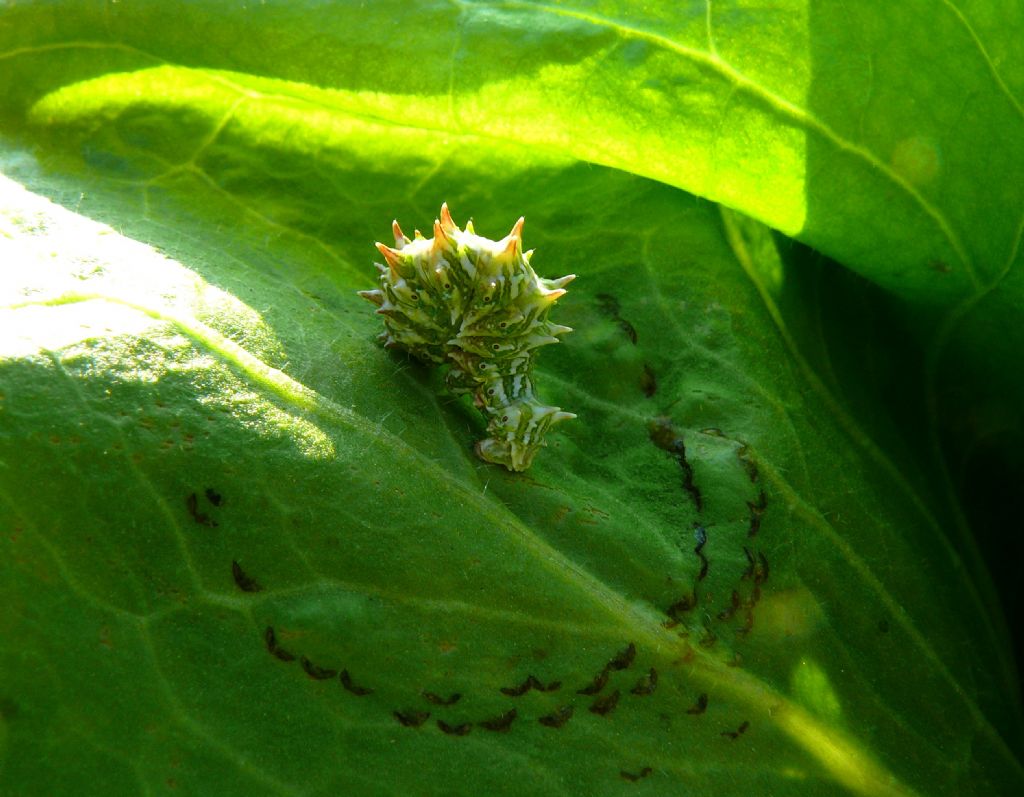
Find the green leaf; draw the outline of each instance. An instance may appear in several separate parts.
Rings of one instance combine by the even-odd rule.
[[[18,62],[6,81],[10,105],[31,105],[43,91],[85,74],[166,61],[229,68],[355,92],[344,100],[351,110],[411,126],[527,142],[664,181],[742,210],[907,294],[943,301],[989,286],[1016,260],[1022,231],[1019,186],[1024,175],[1023,66],[1011,56],[1024,22],[1024,12],[1015,2],[863,2],[850,9],[844,3],[789,0],[769,10],[750,3],[650,3],[643,11],[628,3],[430,2],[383,1],[371,5],[336,2],[313,14],[289,2],[230,12],[207,6],[75,4],[56,15],[47,4],[9,11],[6,61]],[[182,36],[188,29],[204,29],[201,43]]]
[[[645,176],[726,200],[812,242],[806,135],[737,89],[738,119],[689,147],[685,94],[731,93],[662,42],[706,33],[707,11],[600,25],[595,12],[512,4],[377,4],[331,24],[289,3],[244,14],[196,5],[6,9],[0,31],[21,44],[4,50],[8,120],[0,169],[0,331],[0,606],[0,792],[81,795],[164,791],[228,794],[611,794],[626,788],[653,794],[1012,794],[1021,787],[1021,721],[1011,656],[986,583],[950,544],[945,498],[881,414],[881,378],[860,369],[863,342],[832,334],[808,296],[824,280],[827,310],[864,315],[880,298],[853,278],[795,266],[764,227]],[[379,323],[353,291],[373,284],[373,245],[396,215],[405,227],[429,225],[442,200],[493,238],[524,212],[539,274],[580,273],[555,317],[577,331],[539,358],[538,392],[581,417],[559,429],[527,475],[514,475],[472,457],[482,423],[471,407],[444,395],[439,374],[375,346]],[[871,200],[874,169],[854,169],[847,201],[822,193],[822,222],[851,266],[894,269],[952,245],[916,218],[912,194]],[[778,86],[817,39],[767,35],[733,8],[718,52],[741,52],[741,38],[775,48]],[[642,99],[622,89],[643,72],[664,84],[663,118],[626,124],[614,112]],[[933,272],[905,289],[942,298],[963,295],[966,270],[952,268],[948,294]],[[597,695],[580,694],[604,671],[609,681]],[[901,251],[890,263],[877,255],[895,239]],[[604,70],[607,93],[583,91]]]
[[[865,0],[852,5],[836,0],[788,0],[770,7],[750,2],[572,2],[386,0],[300,4],[289,1],[226,7],[205,3],[31,3],[5,9],[0,27],[0,96],[17,119],[46,93],[88,77],[169,63],[215,68],[293,81],[277,90],[314,102],[340,103],[365,121],[524,143],[654,178],[733,207],[799,239],[901,296],[931,309],[916,326],[928,355],[928,411],[933,428],[962,426],[961,417],[991,419],[970,424],[947,451],[933,431],[932,457],[951,456],[950,473],[976,472],[981,464],[975,452],[1003,439],[1002,456],[1012,456],[1024,405],[1024,375],[1007,366],[1024,348],[1024,330],[1015,318],[1024,296],[1021,240],[1024,233],[1024,62],[1019,56],[1024,7],[1013,0]],[[304,86],[345,89],[339,98],[307,97]]]

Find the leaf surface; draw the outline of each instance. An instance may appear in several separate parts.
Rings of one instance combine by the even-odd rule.
[[[228,25],[213,25],[204,50],[149,22],[147,51],[117,29],[141,11],[113,9],[90,31],[87,9],[38,34],[67,58],[27,79],[39,45],[6,55],[20,77],[3,162],[4,180],[0,256],[4,266],[0,382],[5,629],[0,655],[4,790],[78,794],[161,791],[288,794],[652,793],[1011,794],[1023,781],[1013,749],[1021,737],[1011,662],[990,600],[946,540],[952,525],[893,430],[867,423],[835,389],[856,378],[855,343],[829,342],[809,306],[782,302],[780,285],[799,292],[812,275],[790,267],[765,228],[663,184],[572,160],[579,155],[664,179],[637,165],[566,146],[568,107],[514,126],[486,93],[514,73],[521,101],[587,50],[599,60],[642,38],[592,21],[597,10],[417,3],[413,16],[435,14],[433,27],[404,18],[394,48],[337,48],[333,36],[368,37],[395,14],[382,2],[356,25],[301,39],[311,21],[276,5],[227,47]],[[372,240],[386,236],[389,219],[425,228],[443,199],[493,238],[523,212],[540,274],[581,273],[555,317],[578,331],[540,357],[540,394],[581,416],[557,434],[525,477],[479,463],[470,450],[483,425],[472,409],[444,395],[438,374],[376,348],[377,321],[353,291],[372,285]],[[500,34],[522,41],[521,70],[500,69],[481,43]],[[439,107],[471,115],[474,95],[490,122],[448,124]],[[32,5],[6,13],[12,31],[46,10]],[[422,59],[417,85],[398,90],[412,51]],[[213,13],[199,5],[175,7],[187,22]],[[478,95],[440,81],[475,77]],[[288,44],[291,54],[271,70],[269,53]],[[833,379],[807,345],[832,357]],[[454,17],[460,41],[439,34]],[[757,173],[748,162],[724,182]],[[674,131],[649,132],[665,148]],[[624,147],[644,138],[610,133]],[[551,62],[528,58],[541,45]]]

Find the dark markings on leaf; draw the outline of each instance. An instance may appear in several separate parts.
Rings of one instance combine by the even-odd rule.
[[[743,546],[743,550],[748,563],[748,565],[741,578],[741,580],[753,579],[756,565],[756,560],[752,552],[745,546]]]
[[[740,593],[736,590],[733,590],[731,596],[731,601],[730,606],[718,613],[717,618],[722,621],[727,621],[732,618],[740,607],[741,603]]]
[[[630,642],[627,647],[617,653],[606,665],[608,670],[620,671],[629,668],[634,661],[636,654],[636,648],[634,643]]]
[[[700,554],[707,541],[707,530],[699,523],[693,523],[694,534],[694,538],[697,544],[694,550],[695,553]]]
[[[537,691],[544,692],[557,691],[561,686],[561,681],[553,681],[545,685],[538,679],[534,675],[530,674],[521,684],[510,687],[503,687],[499,689],[504,695],[516,697],[521,696],[532,689]]]
[[[598,293],[595,298],[598,300],[598,307],[601,313],[613,318],[618,316],[621,308],[617,298],[610,294],[606,293]]]
[[[337,676],[337,671],[333,669],[325,668],[318,666],[313,663],[306,657],[302,655],[300,662],[305,672],[312,678],[316,680],[324,680],[331,679]]]
[[[687,709],[686,713],[692,715],[701,715],[706,711],[708,703],[708,695],[705,693],[701,693],[698,697],[695,703],[691,708]]]
[[[213,488],[209,487],[205,489],[205,496],[213,506],[220,507],[223,502],[223,496]]]
[[[592,713],[602,716],[607,715],[613,711],[619,702],[620,696],[619,690],[616,690],[596,700],[587,709]]]
[[[232,572],[235,583],[243,592],[252,593],[262,591],[262,586],[252,578],[245,573],[237,561],[232,560]]]
[[[759,478],[759,473],[757,465],[750,455],[748,446],[744,444],[737,450],[737,456],[740,460],[747,474],[749,479],[752,483],[756,483]]]
[[[609,671],[607,667],[604,667],[599,674],[595,676],[591,683],[585,687],[578,690],[577,693],[583,695],[596,695],[604,688],[608,681],[609,675]]]
[[[769,574],[769,564],[763,552],[759,551],[758,554],[758,558],[760,565],[760,570],[755,572],[754,580],[756,584],[763,584],[768,580]]]
[[[648,423],[649,438],[655,446],[675,456],[680,453],[681,438],[676,435],[671,420],[663,416],[659,416]]]
[[[559,690],[562,685],[561,681],[557,681],[557,680],[549,682],[545,685],[534,679],[533,684],[534,689],[541,692],[551,692]]]
[[[517,710],[513,708],[496,718],[479,722],[477,724],[484,729],[496,732],[508,732],[517,715]]]
[[[605,293],[597,294],[599,310],[604,314],[612,318],[619,326],[633,344],[637,343],[638,338],[636,330],[628,320],[622,318],[620,314],[621,308],[617,299],[612,295]]]
[[[669,418],[659,417],[649,423],[648,428],[650,440],[659,448],[668,452],[678,463],[681,469],[683,478],[683,488],[691,497],[698,511],[702,511],[703,503],[701,492],[694,482],[693,468],[687,460],[684,439],[676,433]]]
[[[747,536],[751,538],[757,535],[760,529],[762,515],[767,507],[766,493],[762,489],[759,494],[757,503],[746,501],[750,514],[750,518]]]
[[[189,514],[197,524],[209,527],[215,527],[219,524],[214,520],[198,509],[198,496],[193,491],[186,499],[186,504]]]
[[[768,561],[763,552],[758,551],[756,558],[750,549],[745,546],[743,548],[748,565],[740,580],[753,580],[755,585],[759,585],[767,581],[770,571]]]
[[[363,696],[371,694],[375,691],[371,688],[359,686],[354,683],[347,669],[343,669],[340,674],[340,680],[343,687],[351,693],[357,696]]]
[[[694,552],[698,558],[701,564],[697,579],[699,581],[703,580],[707,575],[709,567],[709,562],[703,552],[703,548],[707,542],[707,533],[705,528],[698,523],[694,523],[694,536],[697,543],[694,549]]]
[[[652,768],[648,766],[644,766],[638,773],[632,773],[625,770],[620,771],[620,776],[624,779],[630,782],[636,782],[646,777],[652,773]]]
[[[733,740],[739,738],[742,734],[746,732],[749,727],[749,721],[745,721],[734,731],[724,731],[720,734]]]
[[[709,626],[705,625],[704,633],[698,642],[702,647],[707,648],[713,647],[716,643],[718,638],[714,632]]]
[[[445,734],[457,736],[464,736],[468,734],[472,727],[470,723],[465,723],[458,725],[451,725],[442,720],[438,719],[437,724],[438,728]]]
[[[680,615],[690,611],[696,607],[698,601],[696,591],[689,596],[685,596],[674,603],[666,610],[666,614],[671,618],[671,625],[667,624],[666,627],[671,627],[677,624],[682,619]]]
[[[406,727],[420,727],[430,716],[430,712],[413,710],[401,711],[395,710],[393,714],[400,724]]]
[[[642,391],[646,398],[651,398],[657,393],[657,381],[655,372],[649,364],[645,363],[644,364],[640,379],[640,386]]]
[[[658,681],[658,673],[656,669],[652,667],[647,675],[638,680],[635,686],[630,690],[633,695],[644,696],[652,694],[656,689]]]
[[[566,705],[558,708],[550,714],[539,717],[538,722],[546,727],[556,728],[560,728],[573,717],[574,709],[573,705]]]
[[[740,635],[746,635],[752,630],[754,623],[754,615],[752,610],[748,608],[745,613],[745,620],[744,625],[736,630],[736,633]]]
[[[278,646],[274,629],[270,625],[265,629],[264,636],[265,644],[269,652],[282,661],[289,662],[294,661],[295,656],[286,650]]]
[[[521,684],[510,687],[502,687],[499,691],[504,695],[516,697],[521,696],[532,689],[536,680],[531,674]]]
[[[455,705],[461,698],[461,693],[452,693],[449,697],[444,698],[432,692],[424,691],[422,695],[426,701],[434,705],[445,706]]]

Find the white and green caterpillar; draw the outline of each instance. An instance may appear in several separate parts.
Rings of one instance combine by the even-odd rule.
[[[577,416],[543,404],[535,398],[531,372],[536,348],[559,341],[557,337],[573,330],[546,319],[553,303],[566,292],[564,286],[576,277],[571,274],[552,281],[538,277],[530,264],[532,251],[523,252],[521,235],[524,221],[521,217],[507,236],[498,242],[476,235],[471,220],[462,231],[453,221],[447,206],[443,203],[430,240],[416,230],[413,241],[404,235],[396,220],[392,225],[396,247],[376,243],[387,264],[378,264],[380,288],[358,294],[377,306],[387,328],[379,338],[386,347],[400,347],[425,362],[450,365],[445,382],[454,394],[472,394],[474,403],[487,418],[489,436],[475,444],[478,457],[517,472],[528,469],[548,429],[554,424]]]

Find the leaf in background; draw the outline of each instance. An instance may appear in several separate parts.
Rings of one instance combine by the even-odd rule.
[[[30,4],[7,11],[4,29],[12,46],[3,60],[16,63],[4,82],[10,108],[30,106],[44,92],[90,73],[165,62],[224,68],[353,91],[347,105],[364,114],[421,127],[527,142],[660,180],[744,211],[808,243],[898,292],[943,303],[983,289],[1014,263],[1022,231],[1020,183],[1024,177],[1024,110],[1018,95],[1024,85],[1024,64],[1011,56],[1024,23],[1024,11],[1014,2],[861,2],[852,8],[842,2],[789,0],[770,9],[745,2],[633,3],[618,2],[384,2],[327,4],[312,13],[291,2],[270,2],[247,10],[206,4],[75,4],[56,13],[52,4]],[[182,33],[202,29],[201,42]]]
[[[814,341],[809,307],[775,307],[773,293],[806,278],[779,258],[766,231],[663,185],[569,161],[559,152],[435,129],[436,75],[493,75],[473,62],[441,73],[454,44],[442,36],[450,4],[432,27],[401,18],[401,32],[436,34],[417,54],[423,96],[396,93],[388,83],[409,72],[411,47],[379,48],[394,6],[373,4],[377,28],[340,25],[328,35],[376,37],[376,48],[338,50],[321,68],[332,91],[236,71],[273,61],[274,46],[291,45],[280,76],[303,79],[322,47],[293,33],[316,19],[296,12],[275,29],[254,13],[249,34],[212,24],[207,54],[177,35],[204,8],[173,6],[174,23],[146,29],[163,58],[236,68],[233,72],[158,67],[130,50],[93,47],[34,72],[31,45],[18,54],[11,129],[47,145],[40,167],[9,140],[2,169],[38,191],[163,249],[167,257],[5,183],[1,261],[7,270],[3,328],[2,411],[5,625],[0,657],[4,788],[82,794],[180,789],[186,793],[610,793],[625,789],[725,794],[869,793],[987,794],[1020,788],[1020,719],[1010,661],[991,607],[944,540],[948,525],[908,460],[890,461],[894,436],[866,428],[829,389],[857,377],[856,366],[836,360],[837,381],[822,377],[791,340]],[[352,291],[372,284],[371,245],[396,214],[407,227],[431,221],[441,198],[493,235],[525,211],[540,273],[581,273],[557,318],[578,332],[540,358],[539,390],[581,417],[557,435],[525,478],[481,465],[468,450],[480,422],[469,408],[442,395],[434,374],[374,346],[378,324]],[[590,27],[539,26],[528,8],[521,24],[571,66]],[[90,31],[77,12],[36,30],[60,43],[109,35],[142,5]],[[456,7],[493,36],[508,26],[510,8],[476,10]],[[6,13],[12,31],[49,11],[31,6]],[[532,676],[559,689],[508,695]],[[578,694],[607,669],[609,682],[598,695]],[[688,472],[672,443],[684,439]],[[697,589],[698,607],[678,608]],[[681,624],[665,628],[672,604]]]

